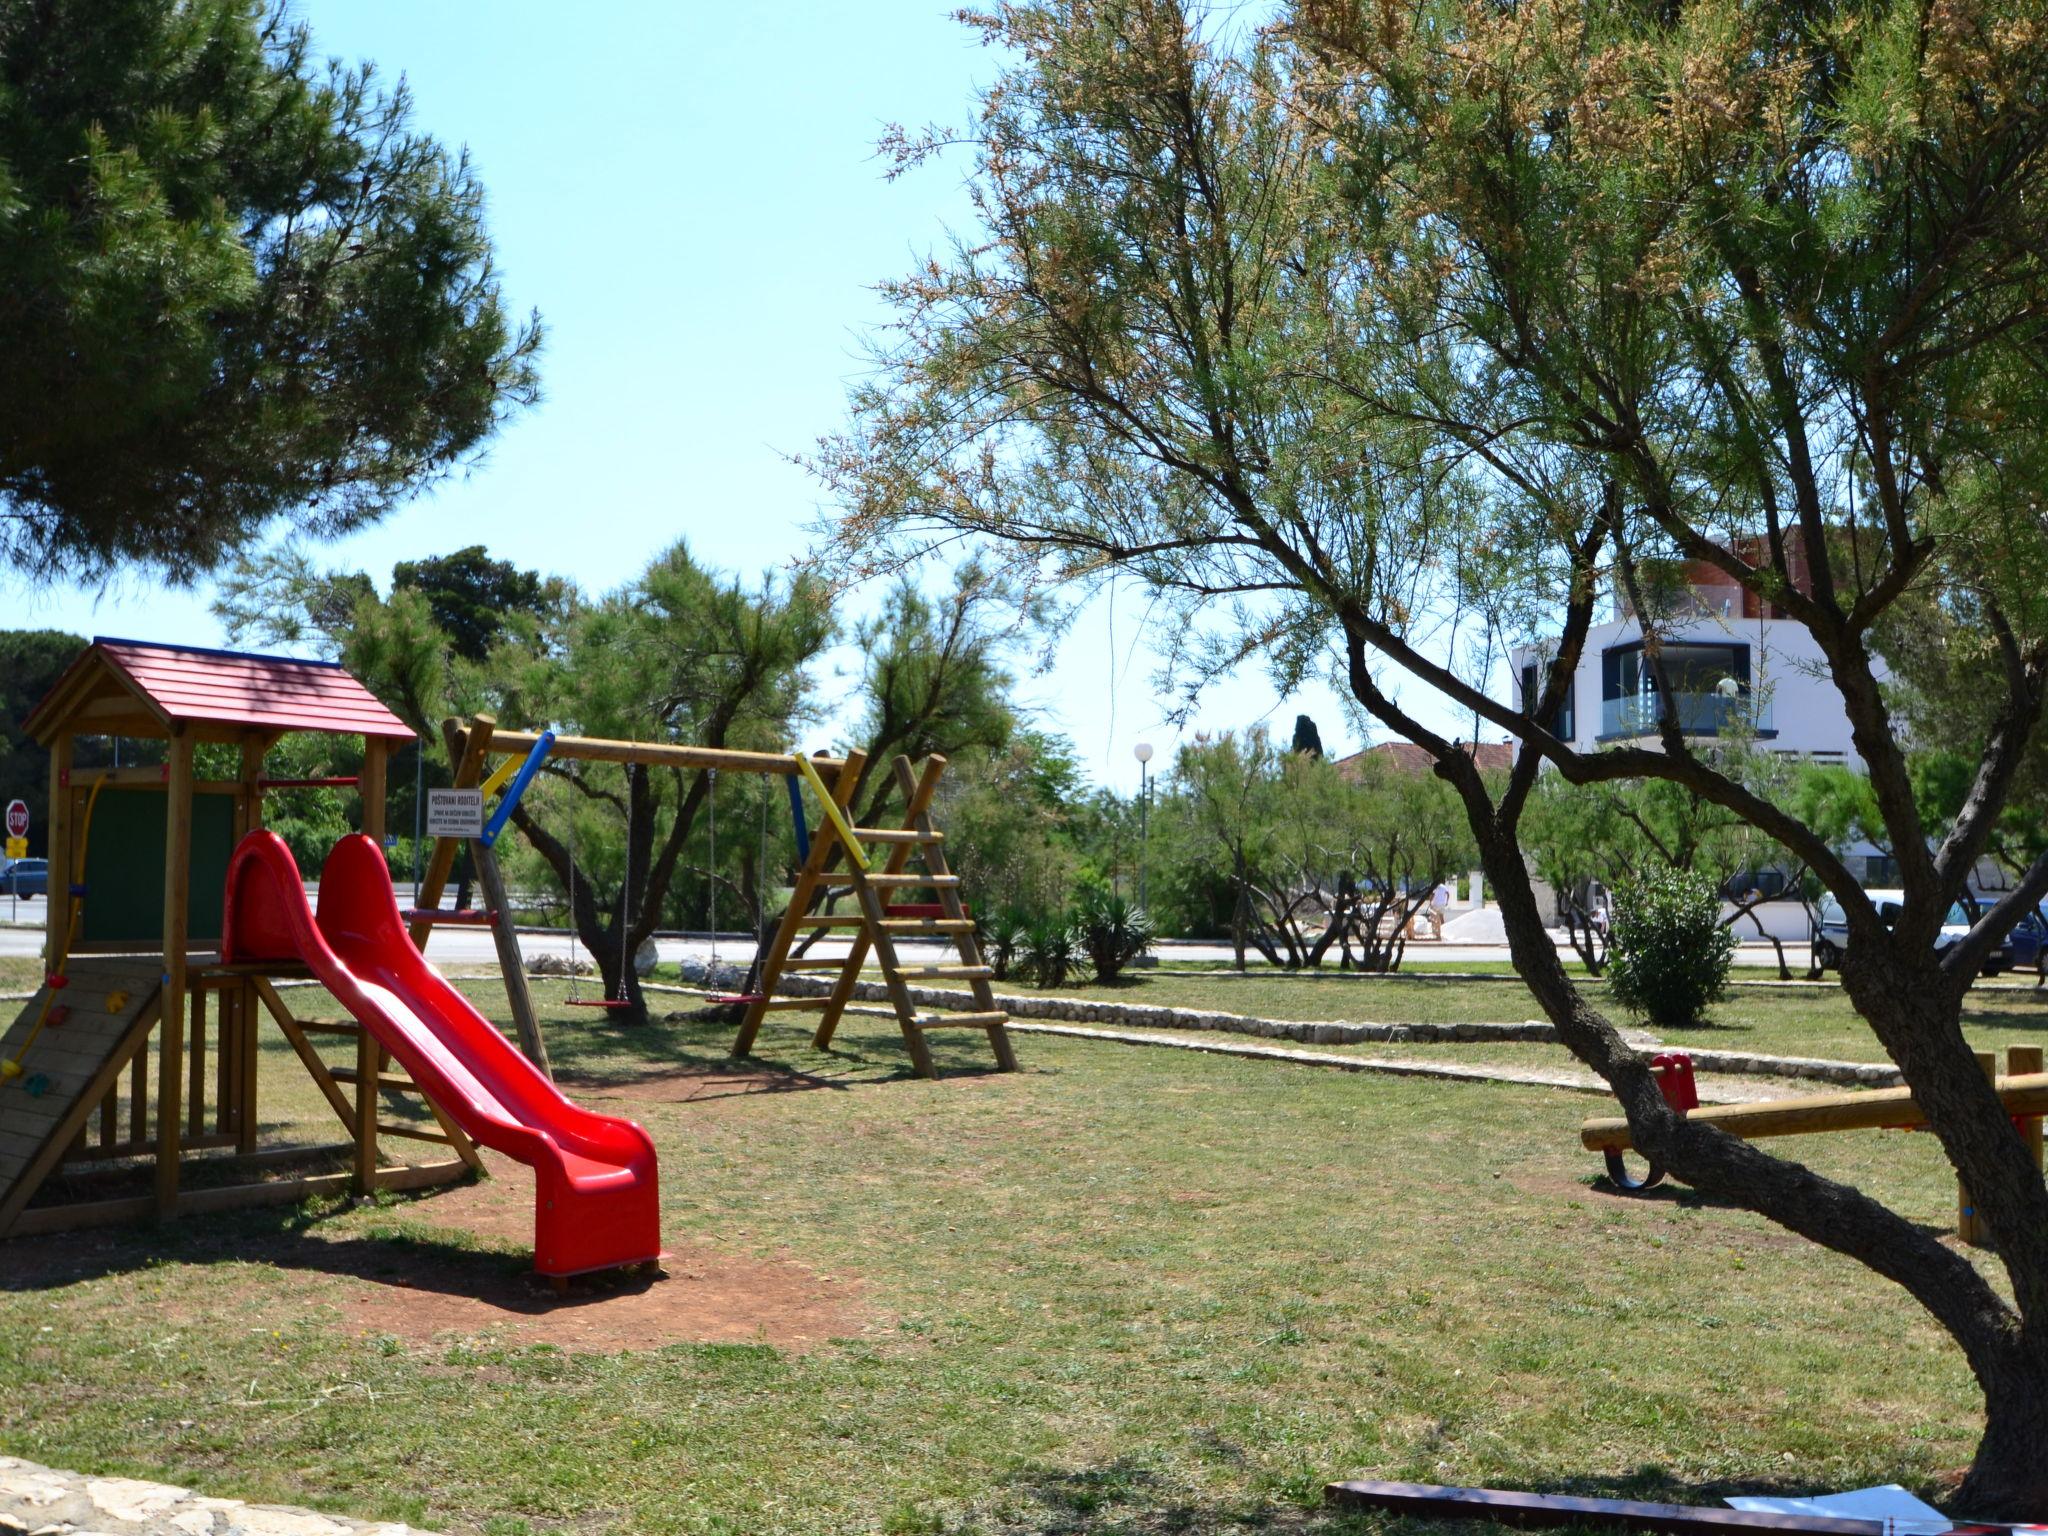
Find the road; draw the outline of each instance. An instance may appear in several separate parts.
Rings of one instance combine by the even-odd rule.
[[[478,929],[441,928],[433,933],[426,952],[432,961],[453,967],[491,966],[496,960],[490,933]],[[29,956],[41,953],[43,900],[34,897],[16,903],[12,925],[8,904],[0,900],[0,956]],[[1510,958],[1504,943],[1416,942],[1409,947],[1408,961],[1455,965],[1502,963]],[[1162,961],[1207,962],[1230,961],[1233,953],[1229,945],[1198,941],[1170,941],[1158,949]],[[663,938],[656,942],[662,962],[709,958],[714,946],[705,938]],[[571,949],[566,934],[522,931],[520,943],[528,960],[547,954],[566,956]],[[755,942],[750,934],[720,936],[716,948],[720,960],[742,964],[751,959]],[[1745,943],[1738,952],[1738,966],[1776,968],[1776,954],[1768,944]],[[951,958],[950,946],[899,944],[906,959]],[[1787,962],[1802,971],[1807,961],[1805,944],[1786,944]],[[1560,933],[1552,936],[1569,959],[1569,947]]]

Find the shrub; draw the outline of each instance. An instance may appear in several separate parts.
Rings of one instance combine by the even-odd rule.
[[[1063,909],[1036,917],[1028,925],[1018,956],[1019,966],[1036,985],[1043,987],[1059,986],[1065,982],[1074,965],[1077,949],[1072,915]]]
[[[1720,921],[1720,899],[1712,881],[1695,874],[1670,870],[1654,872],[1617,892],[1608,976],[1617,1002],[1659,1026],[1698,1025],[1707,1004],[1722,999],[1738,941]]]
[[[1092,885],[1083,890],[1074,908],[1074,923],[1080,947],[1085,951],[1098,982],[1113,983],[1122,970],[1146,950],[1155,936],[1148,914],[1106,886]]]
[[[1030,917],[1020,907],[1005,905],[981,921],[981,935],[984,958],[993,971],[993,979],[999,981],[1009,980],[1013,966],[1026,946],[1030,928]]]

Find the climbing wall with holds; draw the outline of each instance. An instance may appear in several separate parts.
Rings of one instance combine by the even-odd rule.
[[[34,1192],[81,1133],[91,1114],[117,1085],[123,1068],[145,1043],[157,1019],[162,965],[153,957],[79,958],[68,963],[66,983],[51,996],[47,987],[28,1002],[0,1040],[0,1060],[19,1063],[20,1070],[0,1083],[0,1236],[4,1236]]]

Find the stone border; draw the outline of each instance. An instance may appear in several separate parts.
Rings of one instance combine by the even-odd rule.
[[[1016,1020],[1229,1033],[1315,1044],[1401,1043],[1406,1044],[1559,1044],[1556,1027],[1544,1021],[1445,1024],[1399,1024],[1264,1019],[1230,1012],[997,992],[995,1001]],[[1645,1050],[1684,1050],[1700,1072],[1805,1079],[1843,1086],[1889,1087],[1903,1085],[1903,1075],[1890,1063],[1864,1063],[1719,1050],[1686,1042],[1663,1042],[1635,1033],[1630,1042]],[[958,989],[914,986],[907,989],[915,1005],[942,1011],[971,1011],[975,1005],[972,994]],[[784,977],[777,991],[790,996],[818,997],[831,992],[832,981],[800,974]],[[744,984],[745,972],[739,968],[695,968],[700,982],[730,989]],[[866,1002],[888,1002],[887,988],[880,981],[856,981],[852,996]]]
[[[1086,1039],[1127,1045],[1177,1049],[1244,1059],[1267,1060],[1356,1072],[1517,1086],[1541,1087],[1608,1097],[1611,1090],[1589,1071],[1571,1075],[1508,1067],[1472,1067],[1449,1063],[1348,1056],[1082,1028],[1064,1025],[1021,1023],[1011,1026],[1016,1033]],[[1725,1104],[1756,1102],[1762,1095],[1760,1091],[1701,1086],[1702,1103]]]
[[[51,1468],[21,1459],[0,1456],[0,1532],[10,1536],[179,1536],[433,1536],[401,1523],[360,1521],[289,1506],[250,1504],[236,1499],[201,1496],[186,1488],[122,1477],[96,1477]]]

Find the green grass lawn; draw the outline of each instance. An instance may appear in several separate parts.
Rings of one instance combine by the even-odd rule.
[[[1014,1536],[1407,1530],[1399,1521],[1320,1513],[1321,1484],[1356,1475],[1711,1500],[1724,1491],[1927,1481],[1968,1459],[1978,1404],[1959,1357],[1902,1292],[1755,1219],[1672,1191],[1630,1200],[1598,1192],[1574,1132],[1591,1101],[1555,1092],[1403,1081],[1020,1035],[1021,1073],[988,1074],[978,1036],[935,1036],[947,1081],[911,1079],[891,1023],[849,1018],[832,1055],[811,1053],[799,1021],[773,1018],[760,1051],[787,1078],[732,1076],[687,1103],[662,1087],[723,1061],[730,1026],[683,1021],[627,1032],[560,1005],[560,987],[539,987],[551,1052],[571,1093],[644,1122],[661,1148],[666,1242],[746,1261],[781,1256],[856,1299],[842,1335],[804,1353],[745,1341],[578,1354],[480,1332],[428,1340],[351,1329],[342,1298],[405,1263],[447,1291],[502,1282],[523,1264],[515,1238],[482,1238],[436,1220],[463,1193],[192,1220],[168,1231],[95,1232],[0,1246],[0,1451],[94,1471],[156,1477],[233,1497],[295,1501],[458,1532],[978,1532]],[[1801,1141],[1795,1153],[1937,1226],[1952,1219],[1954,1190],[1928,1138],[1877,1134]],[[265,1052],[266,1118],[325,1140],[319,1102],[286,1052]]]

